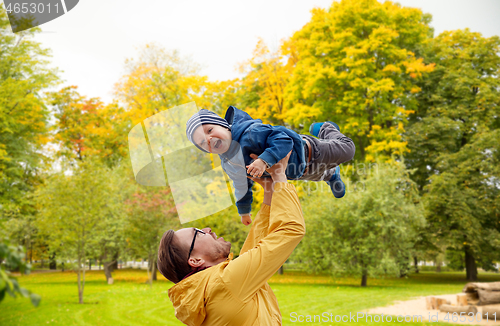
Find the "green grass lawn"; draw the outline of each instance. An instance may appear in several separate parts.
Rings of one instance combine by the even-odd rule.
[[[33,308],[28,299],[7,297],[0,305],[0,326],[41,325],[55,324],[62,325],[182,325],[175,317],[172,305],[168,298],[167,291],[173,283],[161,280],[153,284],[152,288],[146,283],[147,275],[145,271],[129,269],[114,271],[115,284],[107,286],[103,271],[87,272],[84,300],[86,304],[78,304],[78,296],[75,273],[69,272],[42,273],[19,277],[20,284],[43,297],[39,308]],[[386,305],[395,301],[408,299],[418,296],[459,293],[465,284],[464,273],[434,273],[426,272],[415,274],[403,279],[369,279],[367,288],[359,287],[360,280],[352,278],[331,278],[327,276],[314,276],[299,272],[289,272],[282,275],[274,275],[270,282],[279,302],[284,325],[332,325],[336,322],[308,323],[291,322],[291,312],[300,315],[320,315],[325,312],[341,315],[353,313],[370,308]],[[500,274],[481,273],[479,281],[500,281]],[[373,325],[381,323],[366,323],[362,321],[358,325]],[[421,325],[421,323],[403,323],[407,325]],[[451,325],[438,323],[432,325]]]

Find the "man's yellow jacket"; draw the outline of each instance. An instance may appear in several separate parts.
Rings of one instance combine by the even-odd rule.
[[[241,326],[252,325],[281,325],[281,316],[276,298],[267,281],[280,267],[288,258],[305,234],[305,225],[299,200],[294,186],[287,183],[276,183],[271,206],[263,204],[257,216],[246,240],[241,250],[240,256],[233,260],[229,257],[227,261],[201,271],[186,278],[169,289],[168,293],[175,309],[175,316],[185,324],[191,326],[208,325],[212,326],[227,325]]]

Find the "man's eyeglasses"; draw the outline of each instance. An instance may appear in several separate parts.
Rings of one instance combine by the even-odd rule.
[[[191,246],[189,251],[188,258],[188,260],[193,250],[197,234],[200,233],[205,234],[207,233],[197,228],[194,228],[194,235]]]

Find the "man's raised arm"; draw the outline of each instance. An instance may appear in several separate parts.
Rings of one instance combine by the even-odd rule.
[[[267,235],[262,238],[254,248],[250,249],[237,258],[225,269],[223,280],[227,283],[231,283],[229,287],[234,296],[241,300],[245,301],[253,296],[281,266],[288,258],[305,234],[305,225],[299,200],[294,186],[287,182],[285,172],[289,155],[268,170],[273,179],[274,192],[272,196],[271,205],[262,209],[269,209],[269,221]]]

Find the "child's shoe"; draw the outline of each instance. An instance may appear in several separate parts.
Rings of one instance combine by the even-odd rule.
[[[341,179],[340,172],[340,168],[338,165],[335,169],[335,173],[327,183],[330,187],[333,194],[336,198],[342,198],[345,194],[345,185]]]
[[[312,123],[309,129],[310,134],[311,134],[316,137],[318,137],[320,129],[325,122],[320,122],[322,123]],[[329,121],[325,121],[331,124],[339,131],[340,131],[339,127],[336,123]]]

